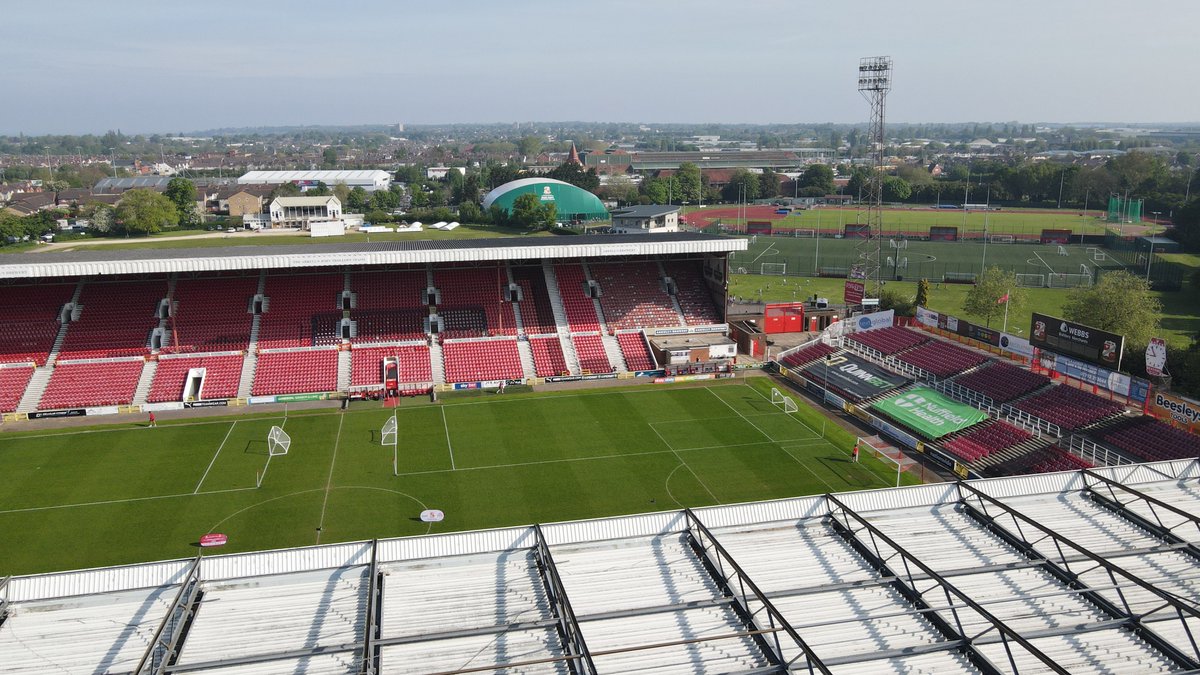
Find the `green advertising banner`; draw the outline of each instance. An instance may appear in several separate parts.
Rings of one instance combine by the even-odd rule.
[[[932,389],[921,387],[917,387],[897,396],[877,401],[873,407],[893,419],[917,431],[931,439],[935,439],[966,428],[987,419],[987,415],[981,411],[948,398]]]

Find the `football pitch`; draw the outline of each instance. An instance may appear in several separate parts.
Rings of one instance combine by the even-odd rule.
[[[800,410],[788,415],[770,401],[771,377],[753,377],[726,381],[545,394],[497,394],[446,400],[438,404],[408,402],[393,410],[366,403],[345,411],[323,410],[280,416],[248,415],[216,419],[185,419],[150,429],[138,424],[0,435],[0,576],[193,556],[200,536],[213,531],[228,534],[230,552],[556,521],[890,486],[896,471],[865,455],[860,465],[848,460],[853,437],[789,391]],[[271,426],[282,426],[292,438],[289,454],[272,457],[260,488],[255,480],[269,460],[266,438]],[[391,447],[381,445],[380,430],[394,411],[399,427],[399,475],[393,475]],[[428,507],[446,512],[441,523],[422,523],[418,514]]]
[[[1097,270],[1124,269],[1124,265],[1096,246],[1010,243],[952,242],[910,240],[903,242],[889,238],[882,242],[881,257],[885,279],[897,276],[908,279],[923,278],[940,281],[946,275],[978,274],[986,267],[995,266],[1021,274],[1036,275],[1030,277],[1030,285],[1035,285],[1039,274],[1044,286],[1052,274],[1087,274],[1094,277]],[[747,251],[730,254],[730,271],[755,274],[784,272],[789,275],[821,276],[820,272],[840,271],[844,276],[844,270],[857,261],[856,240],[846,239],[759,235],[752,238]],[[892,243],[900,243],[904,248],[895,248]],[[787,266],[781,269],[777,263],[783,263]]]

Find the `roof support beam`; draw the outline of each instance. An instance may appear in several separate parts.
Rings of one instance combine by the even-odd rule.
[[[364,625],[365,629],[362,644],[360,674],[365,675],[373,675],[381,671],[380,666],[380,651],[375,645],[375,641],[379,636],[379,620],[382,609],[383,580],[380,576],[378,566],[378,540],[374,539],[371,543],[371,561],[368,572],[368,590],[366,614]]]
[[[688,524],[686,532],[689,543],[725,596],[734,600],[734,610],[750,632],[767,631],[756,636],[755,640],[770,663],[790,672],[805,670],[810,673],[830,673],[828,669],[785,618],[743,570],[724,547],[689,507],[683,510]],[[797,654],[788,658],[780,638],[781,631],[795,644],[787,646]]]
[[[846,541],[880,573],[895,578],[894,587],[901,595],[923,612],[925,617],[947,640],[960,643],[964,653],[980,670],[992,675],[1018,671],[1013,651],[1014,644],[1040,661],[1052,672],[1068,675],[1068,671],[1042,652],[1016,631],[991,613],[863,517],[832,495],[826,494],[825,499],[829,509],[829,523]],[[1002,643],[1008,659],[1008,669],[1002,670],[978,650],[978,645],[992,635]],[[960,612],[968,609],[991,624],[992,628],[969,635],[963,626]],[[924,595],[938,588],[951,620],[947,620],[941,612],[927,611],[933,608]],[[920,590],[915,578],[918,570],[935,583],[924,591]]]
[[[1185,529],[1194,532],[1200,541],[1200,518],[1186,511],[1140,491],[1089,470],[1083,470],[1082,475],[1086,486],[1084,493],[1097,503],[1171,544],[1181,545],[1180,550],[1200,561],[1200,547],[1176,533],[1176,529]],[[1129,504],[1141,502],[1150,515],[1146,516],[1129,508]]]
[[[1080,589],[1080,595],[1102,611],[1115,618],[1131,620],[1126,627],[1185,670],[1200,669],[1200,650],[1187,619],[1200,620],[1200,610],[1151,584],[1060,534],[1021,512],[964,481],[958,481],[959,503],[964,512],[983,527],[1020,551],[1028,558],[1046,563],[1043,568],[1070,588]],[[1187,636],[1191,649],[1190,655],[1148,627],[1146,618],[1165,621],[1178,620],[1183,634]],[[1135,586],[1164,602],[1150,610],[1139,613],[1130,607],[1125,590]],[[1090,587],[1082,580],[1081,574],[1103,569],[1119,602],[1115,602]],[[1068,550],[1082,555],[1087,568],[1076,573],[1068,559]],[[1054,551],[1053,559],[1035,547],[1038,543]]]
[[[142,675],[148,673],[159,675],[166,672],[179,652],[181,639],[197,609],[197,602],[201,595],[200,570],[201,555],[198,555],[188,570],[172,603],[156,630],[147,649],[133,671],[133,675]]]
[[[8,608],[9,604],[7,592],[8,587],[11,580],[11,575],[0,579],[0,625],[3,625],[8,613]]]
[[[556,617],[559,636],[565,652],[570,659],[568,663],[575,675],[596,675],[596,670],[579,625],[564,588],[540,525],[533,525],[536,542],[534,551],[539,574]]]

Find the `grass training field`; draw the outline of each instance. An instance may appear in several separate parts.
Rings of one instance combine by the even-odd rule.
[[[965,213],[960,209],[938,209],[925,206],[885,208],[882,213],[882,226],[885,232],[894,231],[925,235],[932,226],[957,227],[961,238],[969,234],[981,234],[985,228],[992,234],[1008,234],[1032,237],[1039,236],[1043,229],[1066,229],[1075,234],[1104,235],[1107,226],[1101,211],[1091,210],[1085,213],[1078,210],[1003,209],[996,211],[970,211]],[[745,211],[745,220],[772,220],[775,228],[792,229],[819,229],[828,233],[841,232],[844,224],[856,222],[858,207],[823,207],[799,211],[786,215],[777,214],[774,206],[748,206]],[[699,226],[713,224],[718,220],[727,224],[740,223],[738,206],[719,205],[704,208],[690,207],[685,210],[687,222]]]
[[[229,534],[229,552],[564,520],[895,485],[895,470],[865,456],[861,465],[848,461],[853,437],[794,395],[800,412],[786,415],[768,400],[771,387],[783,387],[768,376],[679,386],[654,386],[548,394],[510,394],[446,400],[438,404],[408,402],[396,409],[400,431],[399,476],[393,476],[391,447],[380,446],[380,429],[394,411],[363,403],[344,412],[325,410],[275,417],[258,415],[161,423],[156,429],[127,425],[0,435],[0,576],[192,556],[200,535],[213,531]],[[290,453],[272,458],[261,489],[254,484],[268,457],[265,437],[272,425],[282,425],[292,438]],[[417,518],[424,508],[444,509],[446,521],[428,525]]]
[[[1067,255],[1061,255],[1059,245],[1002,243],[925,241],[889,239],[883,242],[881,254],[885,277],[922,278],[939,281],[946,275],[979,274],[985,267],[996,266],[1022,274],[1043,275],[1047,278],[1052,274],[1095,274],[1096,269],[1123,269],[1124,265],[1098,247],[1073,245],[1060,247]],[[855,247],[859,240],[786,236],[760,236],[752,237],[748,251],[733,253],[730,263],[731,270],[758,273],[780,268],[765,263],[786,263],[786,273],[790,275],[816,276],[823,269],[845,269],[856,262],[858,257]],[[898,250],[890,246],[891,241],[902,243],[907,247]]]

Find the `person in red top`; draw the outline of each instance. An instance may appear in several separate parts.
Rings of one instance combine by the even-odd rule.
[[[860,453],[859,441],[857,441],[853,447],[852,452],[852,461],[856,463],[859,461],[859,451]]]
[[[157,426],[155,414],[151,411],[149,414],[149,422],[148,426],[152,428]]]

